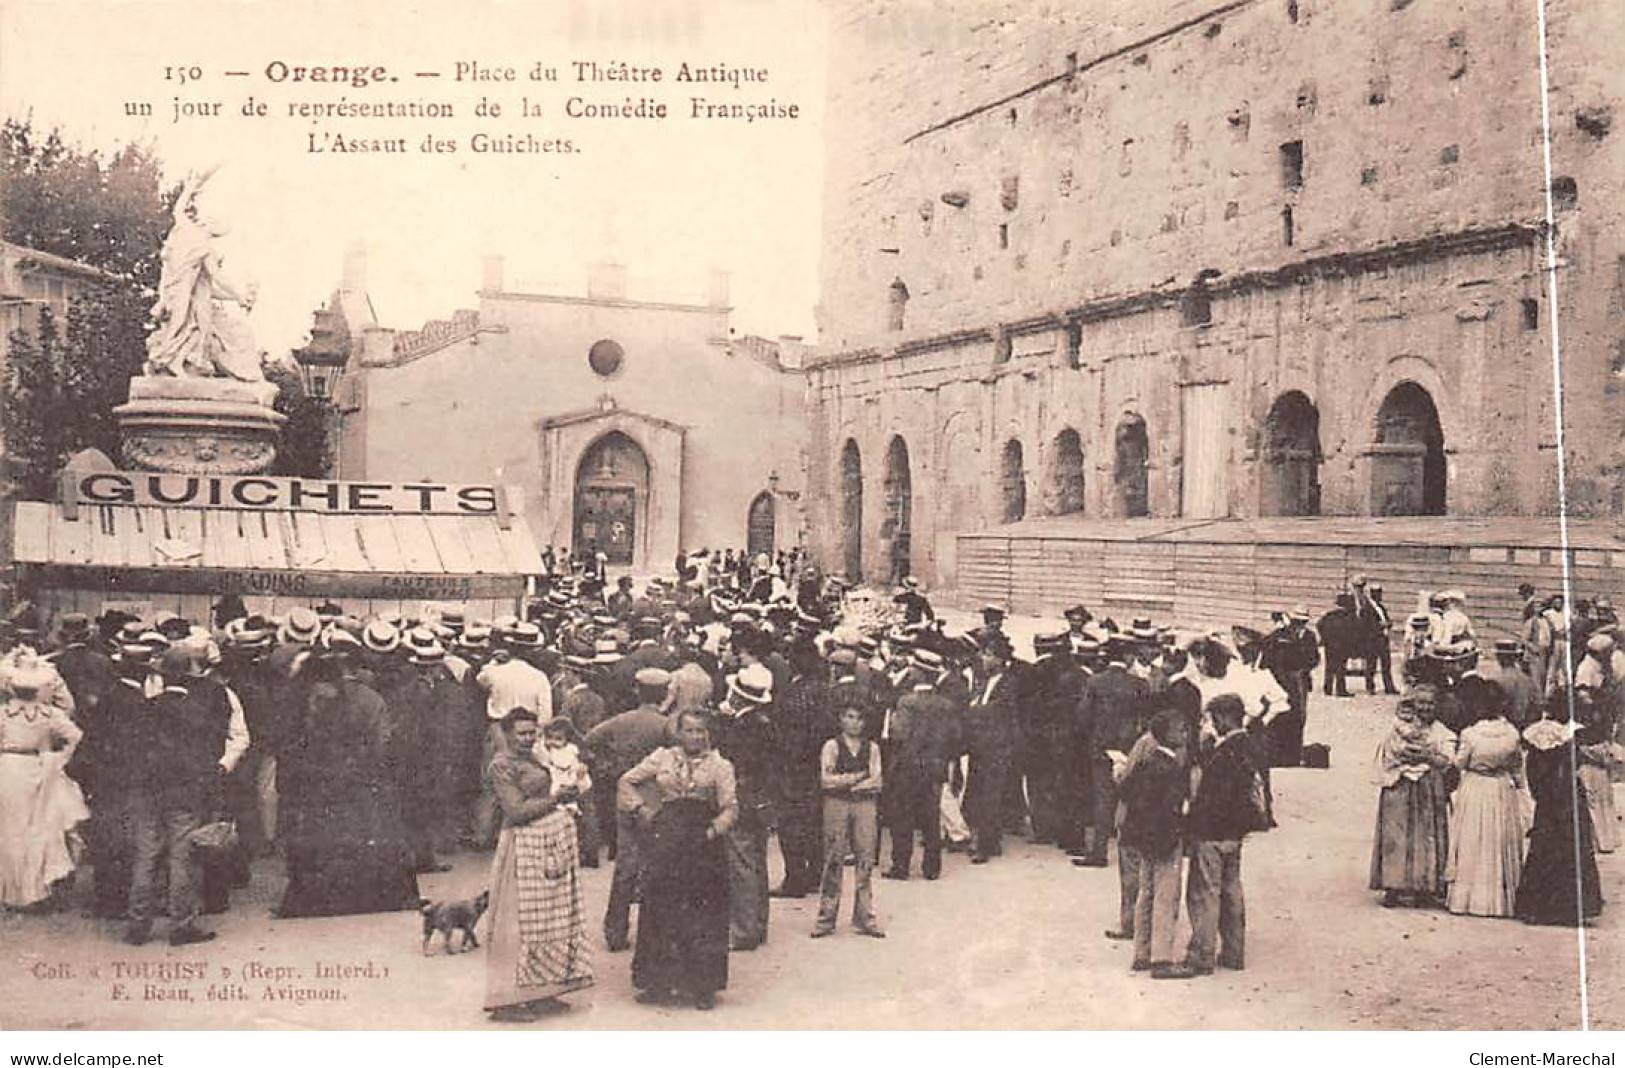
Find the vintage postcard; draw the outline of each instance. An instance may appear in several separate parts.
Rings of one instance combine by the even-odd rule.
[[[0,1029],[12,1030],[1589,1030],[1625,1026],[1625,825],[1615,799],[1625,756],[1625,124],[1625,6],[1591,0],[633,0],[392,4],[0,1]]]

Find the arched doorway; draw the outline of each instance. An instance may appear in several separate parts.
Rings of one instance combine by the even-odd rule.
[[[747,521],[747,550],[752,559],[759,554],[773,555],[775,549],[775,501],[770,491],[763,491],[754,499],[749,507]]]
[[[583,454],[576,473],[574,500],[573,546],[589,552],[604,552],[610,565],[629,566],[639,557],[646,526],[649,483],[649,465],[643,449],[630,437],[619,431],[611,431],[595,441]]]
[[[1001,484],[1003,504],[1002,522],[1007,524],[1019,521],[1026,515],[1026,479],[1022,444],[1018,439],[1011,439],[1004,446],[1001,467]]]
[[[1130,413],[1124,416],[1116,428],[1115,437],[1114,488],[1118,515],[1131,518],[1149,516],[1149,441],[1145,421],[1138,415]]]
[[[1408,380],[1395,386],[1384,399],[1376,416],[1375,441],[1370,450],[1373,515],[1446,515],[1446,462],[1442,429],[1436,406],[1426,388]]]
[[[855,583],[861,581],[863,568],[862,553],[863,489],[862,469],[860,450],[855,440],[848,439],[843,447],[840,462],[840,513],[839,526],[843,566],[848,580]]]
[[[1319,466],[1321,459],[1318,426],[1318,410],[1306,395],[1299,391],[1288,391],[1277,398],[1270,410],[1264,424],[1260,446],[1260,514],[1264,516],[1314,516],[1320,514]]]
[[[1046,481],[1045,508],[1047,514],[1055,516],[1079,513],[1085,511],[1085,461],[1081,438],[1077,431],[1068,427],[1059,432],[1052,443],[1048,477]]]
[[[884,510],[879,536],[886,551],[883,564],[889,569],[890,580],[896,582],[909,575],[911,570],[911,532],[912,490],[908,448],[901,436],[894,436],[888,446],[883,484]]]

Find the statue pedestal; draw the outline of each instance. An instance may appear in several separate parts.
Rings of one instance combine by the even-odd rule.
[[[277,390],[272,383],[194,377],[142,376],[131,379],[128,403],[113,409],[121,431],[122,456],[129,465],[139,469],[182,474],[254,474],[267,470],[274,461],[280,429],[286,417],[272,409]]]

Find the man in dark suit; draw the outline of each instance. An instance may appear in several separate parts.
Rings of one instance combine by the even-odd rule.
[[[1127,771],[1120,786],[1125,809],[1120,842],[1136,851],[1139,869],[1134,928],[1134,970],[1150,970],[1153,979],[1189,979],[1195,972],[1173,958],[1173,946],[1178,914],[1183,833],[1183,810],[1190,777],[1181,754],[1188,741],[1182,714],[1167,708],[1155,716],[1150,727],[1156,744]]]
[[[1323,693],[1328,696],[1349,697],[1346,682],[1346,661],[1364,651],[1366,636],[1363,623],[1355,616],[1352,594],[1337,594],[1334,608],[1321,617],[1316,628],[1325,652],[1325,668],[1323,680]]]
[[[778,834],[784,865],[784,881],[770,895],[775,897],[800,898],[817,889],[821,872],[819,756],[823,743],[836,731],[827,664],[803,651],[796,658],[793,676],[773,708],[780,804]]]
[[[68,613],[62,617],[59,628],[61,648],[49,658],[66,685],[74,703],[74,720],[82,726],[86,715],[92,713],[96,704],[111,687],[115,677],[111,661],[105,654],[91,645],[92,629],[90,619],[82,613]]]
[[[1212,974],[1216,963],[1238,971],[1244,966],[1245,907],[1241,876],[1242,841],[1246,835],[1264,828],[1263,813],[1255,800],[1258,772],[1244,725],[1244,707],[1239,696],[1221,693],[1206,706],[1219,739],[1202,760],[1202,770],[1185,827],[1191,859],[1186,899],[1192,930],[1186,957],[1190,969],[1198,975]]]
[[[1016,767],[1018,682],[1010,671],[1012,655],[1010,644],[1001,633],[983,634],[978,670],[966,715],[965,730],[969,761],[963,811],[973,833],[972,864],[984,864],[1002,852],[1002,829],[1008,810],[1010,790]]]
[[[722,836],[726,844],[730,905],[730,948],[735,951],[754,950],[767,940],[769,918],[769,888],[767,866],[767,834],[776,821],[778,786],[778,743],[769,709],[773,699],[771,674],[760,664],[745,667],[728,679],[728,693],[713,718],[712,732],[717,751],[734,766],[739,814],[734,826]]]
[[[1026,672],[1026,714],[1023,735],[1023,761],[1027,782],[1035,843],[1054,843],[1067,850],[1082,841],[1069,843],[1071,824],[1068,816],[1076,807],[1068,801],[1080,776],[1068,748],[1072,718],[1086,678],[1076,664],[1069,633],[1035,636],[1036,661]]]
[[[949,763],[965,749],[958,710],[952,701],[937,692],[936,686],[944,671],[944,659],[934,651],[918,648],[913,654],[913,666],[904,681],[905,690],[890,718],[888,761],[882,802],[892,839],[892,860],[884,878],[901,880],[909,878],[916,830],[923,838],[922,874],[928,881],[940,877],[942,846],[940,801]]]
[[[1287,695],[1288,711],[1274,718],[1270,725],[1271,762],[1276,766],[1295,766],[1299,763],[1307,713],[1307,701],[1312,688],[1311,672],[1320,659],[1314,633],[1308,628],[1309,614],[1305,606],[1297,605],[1288,613],[1282,626],[1270,636],[1259,665],[1270,671]]]
[[[920,589],[917,580],[911,577],[905,577],[892,603],[901,607],[904,614],[904,625],[912,627],[936,620],[936,615],[929,601]]]
[[[1369,646],[1365,659],[1366,679],[1366,690],[1368,694],[1375,692],[1374,682],[1376,674],[1380,671],[1385,695],[1397,695],[1392,673],[1391,640],[1392,618],[1383,599],[1383,587],[1377,583],[1368,583],[1365,601],[1366,610],[1362,617],[1368,629],[1367,638]]]
[[[1082,717],[1090,726],[1089,754],[1092,763],[1093,831],[1086,855],[1075,861],[1080,867],[1107,867],[1107,841],[1114,835],[1117,793],[1112,774],[1112,752],[1126,755],[1144,730],[1149,687],[1146,681],[1131,673],[1128,666],[1131,653],[1128,642],[1115,638],[1108,643],[1106,668],[1089,680],[1081,699],[1084,710]]]
[[[148,706],[152,742],[142,774],[130,789],[134,860],[126,943],[139,946],[150,940],[153,921],[159,910],[159,864],[167,859],[170,944],[178,946],[212,940],[215,935],[197,925],[200,908],[200,870],[191,835],[200,826],[203,812],[217,808],[222,799],[225,770],[215,759],[221,729],[208,703],[190,692],[194,656],[185,649],[170,649],[160,658],[159,669],[165,688]]]
[[[620,620],[626,620],[630,614],[634,602],[633,589],[633,580],[631,576],[623,575],[618,578],[615,592],[609,595],[605,602],[610,613]]]
[[[94,914],[106,918],[124,918],[129,904],[133,855],[132,790],[144,780],[151,743],[151,699],[144,694],[154,648],[137,642],[121,644],[114,666],[116,677],[102,699],[81,718],[84,736],[70,765],[83,786],[92,814],[88,837],[94,876]]]
[[[1069,682],[1059,688],[1069,702],[1065,708],[1061,779],[1062,831],[1057,844],[1076,860],[1088,856],[1088,830],[1093,824],[1093,785],[1094,761],[1091,746],[1092,739],[1091,708],[1084,699],[1098,664],[1100,645],[1092,636],[1068,635],[1068,643],[1072,652]]]

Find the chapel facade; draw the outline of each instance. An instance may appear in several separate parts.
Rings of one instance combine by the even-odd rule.
[[[500,257],[486,258],[478,305],[415,331],[390,330],[369,322],[371,307],[355,295],[364,289],[364,267],[352,256],[343,285],[317,317],[318,334],[343,334],[351,350],[333,397],[340,419],[335,477],[366,480],[433,479],[503,483],[519,487],[524,499],[510,504],[526,517],[540,544],[604,553],[613,569],[668,572],[678,551],[731,548],[770,553],[800,543],[805,426],[798,340],[732,336],[726,277],[714,274],[705,301],[691,303],[629,297],[624,267],[607,263],[592,268],[584,296],[510,291]]]

